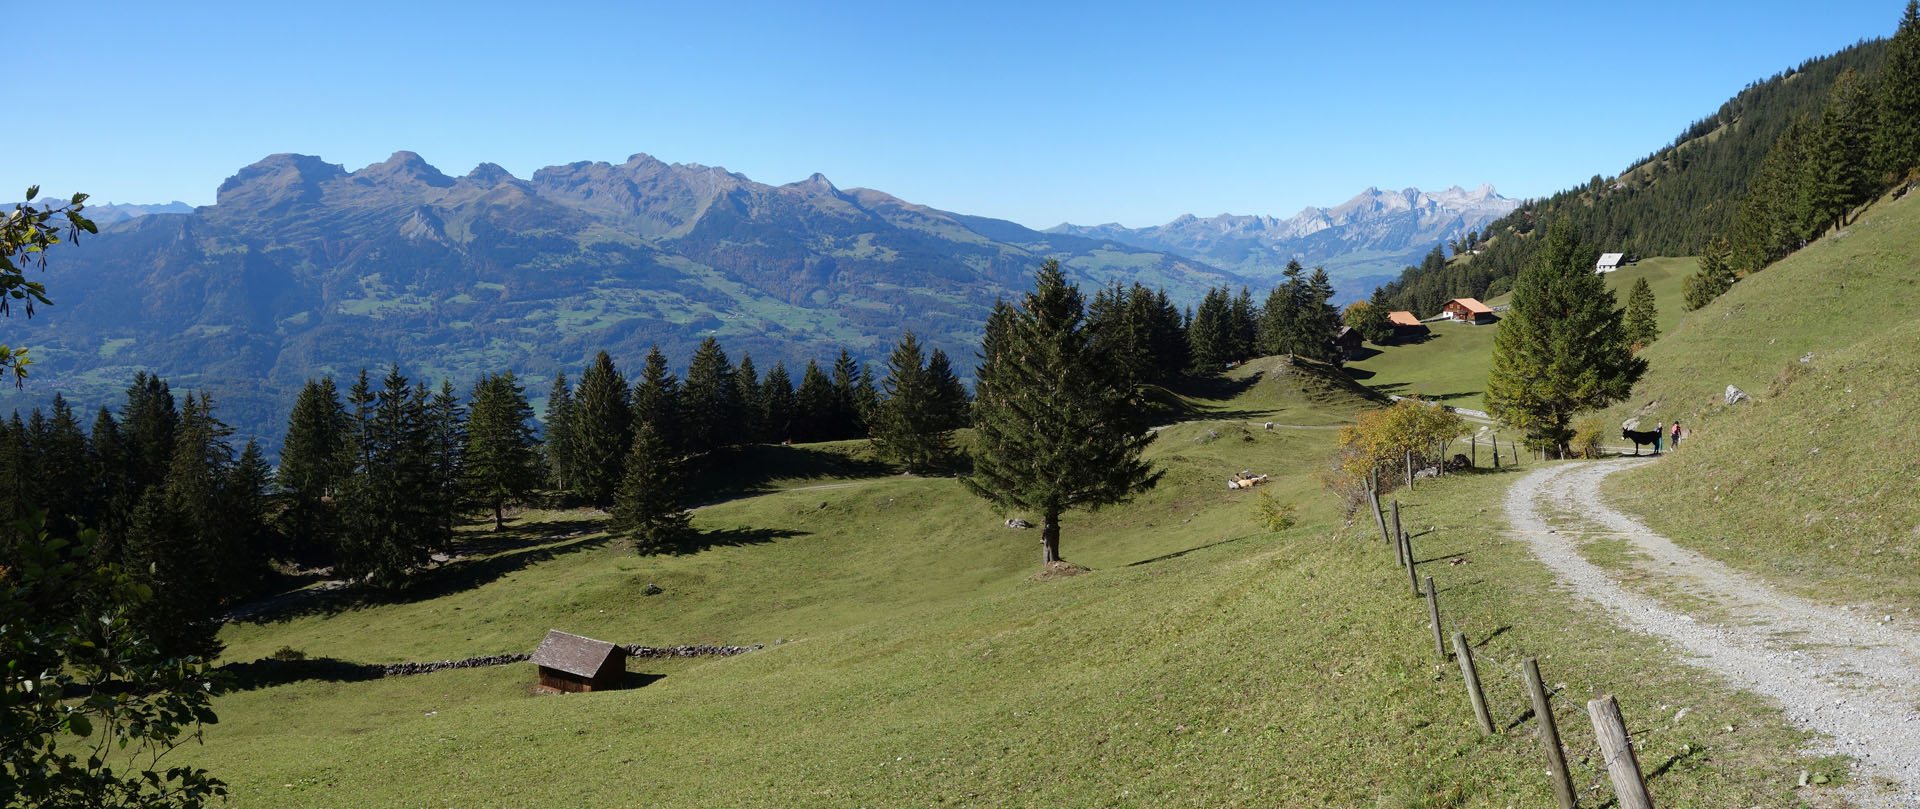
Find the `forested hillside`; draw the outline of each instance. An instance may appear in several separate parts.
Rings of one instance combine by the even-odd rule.
[[[1890,50],[1912,49],[1912,33],[1901,38],[1864,42],[1752,83],[1709,115],[1688,126],[1673,142],[1610,178],[1596,174],[1584,184],[1529,203],[1486,228],[1475,247],[1481,252],[1463,260],[1410,267],[1382,290],[1393,307],[1428,314],[1454,296],[1492,297],[1503,294],[1537,247],[1536,234],[1553,222],[1566,221],[1583,241],[1602,250],[1640,257],[1700,254],[1722,236],[1737,248],[1740,232],[1756,230],[1756,212],[1742,210],[1756,195],[1784,184],[1808,192],[1795,200],[1794,227],[1751,238],[1736,272],[1757,271],[1832,221],[1838,212],[1866,200],[1880,185],[1859,178],[1889,179],[1895,174],[1885,144],[1920,116],[1898,91],[1920,81],[1911,63],[1896,60],[1897,76],[1887,70]],[[1911,5],[1900,31],[1913,28]],[[1767,173],[1769,158],[1784,165]]]

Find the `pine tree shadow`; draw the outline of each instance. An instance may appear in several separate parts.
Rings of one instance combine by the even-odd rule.
[[[257,624],[280,623],[307,616],[332,616],[360,608],[424,601],[483,586],[519,570],[569,554],[601,547],[608,543],[607,534],[576,531],[556,542],[554,536],[533,537],[537,523],[511,531],[456,543],[456,553],[462,554],[443,564],[415,571],[405,586],[393,590],[350,584],[329,589],[309,588],[277,596],[235,609],[234,621]]]
[[[778,539],[810,535],[810,532],[775,528],[735,528],[690,532],[682,544],[679,554],[686,555],[718,547],[740,547],[770,543]]]
[[[250,662],[230,663],[218,668],[223,690],[229,692],[247,691],[305,681],[350,682],[362,682],[381,678],[383,674],[378,666],[358,663],[328,657],[294,660],[266,658]]]
[[[775,491],[774,483],[781,480],[805,479],[848,480],[881,477],[898,471],[891,466],[876,459],[859,457],[851,453],[812,446],[753,445],[725,449],[712,454],[698,464],[687,487],[687,501],[706,504]]]

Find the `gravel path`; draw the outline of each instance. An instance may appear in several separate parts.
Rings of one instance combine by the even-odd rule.
[[[1776,699],[1791,722],[1829,736],[1827,751],[1853,756],[1859,763],[1859,787],[1849,796],[1867,808],[1920,806],[1920,651],[1920,636],[1856,609],[1824,605],[1774,589],[1709,558],[1677,546],[1602,501],[1598,488],[1607,475],[1654,461],[1610,460],[1548,466],[1525,476],[1510,489],[1504,506],[1515,531],[1564,584],[1607,610],[1622,626],[1666,639],[1738,687]],[[1655,582],[1676,585],[1713,603],[1723,621],[1713,622],[1678,611],[1651,596],[1624,587],[1605,570],[1587,561],[1574,547],[1583,536],[1624,539],[1648,558],[1635,564]],[[1864,782],[1883,779],[1898,783],[1897,794],[1887,794]]]

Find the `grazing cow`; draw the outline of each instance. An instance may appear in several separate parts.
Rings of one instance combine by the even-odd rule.
[[[1621,437],[1634,443],[1634,455],[1639,456],[1639,445],[1656,445],[1660,436],[1660,431],[1636,431],[1623,428]]]

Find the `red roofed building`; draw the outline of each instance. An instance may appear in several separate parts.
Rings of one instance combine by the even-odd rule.
[[[1443,314],[1449,318],[1457,321],[1474,324],[1491,323],[1493,319],[1493,310],[1483,303],[1474,298],[1456,298],[1446,303],[1443,307]]]
[[[1421,323],[1419,318],[1409,311],[1389,311],[1388,318],[1391,324],[1396,327],[1413,328],[1419,327]]]

